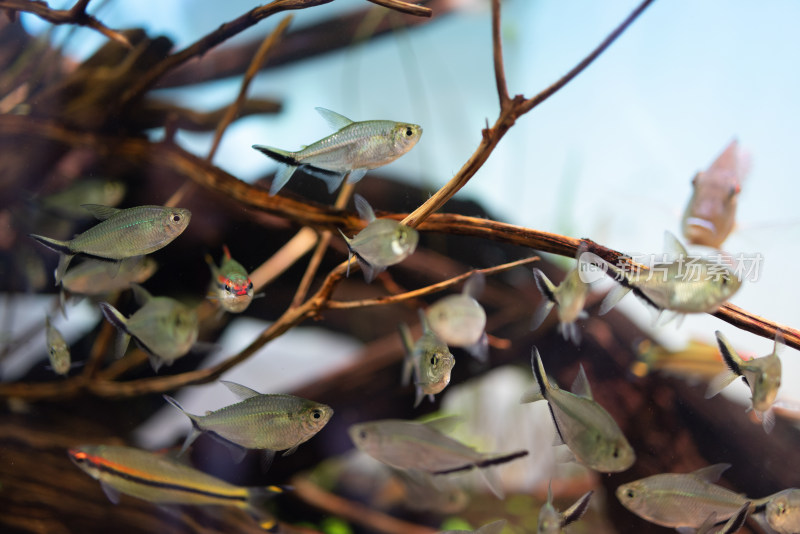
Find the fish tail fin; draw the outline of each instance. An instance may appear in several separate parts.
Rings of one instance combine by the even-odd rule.
[[[164,393],[163,397],[167,402],[189,418],[192,423],[192,430],[184,442],[178,456],[181,456],[202,432],[202,431],[199,427],[198,420],[198,416],[186,412],[175,399],[165,394]]]
[[[715,333],[721,354],[726,364],[732,372],[738,375],[742,375],[741,366],[744,362],[732,346],[726,337],[720,331],[716,331]]]
[[[398,328],[405,351],[405,355],[403,363],[402,376],[401,385],[406,386],[410,383],[412,372],[414,368],[413,347],[413,341],[409,327],[405,323],[401,323]]]
[[[562,513],[564,520],[564,526],[568,525],[576,521],[585,513],[588,508],[589,501],[594,492],[593,491],[589,491],[578,499],[575,503]]]
[[[337,229],[340,233],[345,241],[348,251],[348,255],[346,275],[349,279],[350,264],[353,256],[353,251],[350,245],[350,239],[345,235],[341,229]]]
[[[604,315],[609,311],[625,296],[631,291],[631,287],[624,285],[618,285],[608,293],[602,302],[599,311],[599,315]]]
[[[530,330],[535,330],[540,327],[555,305],[554,301],[543,299],[541,303],[537,309],[532,317],[530,325]]]
[[[761,420],[763,429],[769,435],[774,428],[775,424],[775,412],[772,406],[764,412],[757,412]]]
[[[68,242],[58,240],[34,234],[29,234],[29,236],[37,241],[43,245],[57,252],[67,255],[72,255],[73,253],[69,246]]]
[[[575,345],[578,346],[580,345],[582,336],[579,328],[576,322],[571,322],[569,323],[560,323],[558,328],[565,340],[570,341]]]
[[[539,400],[543,400],[545,392],[551,387],[548,381],[538,350],[535,346],[532,349],[531,362],[533,373],[536,380],[535,387],[530,391],[524,394],[521,400],[522,403],[526,403],[535,402]]]
[[[127,319],[117,310],[112,306],[105,302],[101,302],[99,305],[104,316],[119,332],[119,336],[116,344],[115,353],[116,357],[119,358],[123,356],[130,340],[130,334],[127,329]]]
[[[726,370],[714,377],[710,382],[705,395],[706,399],[714,397],[739,377],[736,373],[728,370]]]
[[[272,159],[282,164],[276,173],[270,188],[269,194],[274,195],[287,183],[299,165],[294,153],[276,148],[260,145],[252,145],[253,148],[263,153]]]
[[[536,285],[539,290],[546,299],[552,302],[556,302],[556,287],[543,272],[543,271],[537,268],[533,268],[532,271]]]

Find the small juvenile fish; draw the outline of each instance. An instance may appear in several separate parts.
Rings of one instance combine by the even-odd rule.
[[[534,277],[537,287],[542,294],[544,299],[532,318],[531,330],[538,328],[549,314],[553,307],[557,305],[559,324],[559,331],[566,340],[570,340],[576,345],[580,344],[581,335],[577,325],[577,319],[584,319],[588,316],[583,309],[590,287],[581,277],[579,264],[569,272],[557,287],[552,283],[540,269],[533,268]],[[578,253],[578,258],[585,251],[581,248]]]
[[[591,263],[606,266],[620,284],[606,296],[601,305],[599,312],[601,316],[606,313],[631,290],[646,302],[660,311],[669,310],[682,314],[693,313],[712,313],[740,289],[742,283],[729,266],[698,257],[690,257],[686,250],[671,233],[665,231],[665,239],[668,249],[675,250],[677,257],[675,261],[661,262],[654,262],[650,270],[634,273],[626,272],[591,253],[583,254],[594,258]]]
[[[85,209],[81,208],[81,204],[95,204],[114,207],[121,202],[126,192],[126,187],[124,182],[87,179],[75,182],[63,190],[46,196],[38,200],[39,206],[48,212],[75,219],[84,218],[87,214]]]
[[[223,244],[223,258],[219,267],[216,266],[210,256],[206,255],[206,260],[210,267],[212,275],[211,286],[209,298],[218,300],[222,308],[232,313],[240,313],[248,307],[253,298],[253,285],[245,268],[239,263],[233,259],[227,246]]]
[[[104,302],[100,303],[100,307],[106,319],[120,331],[120,340],[118,346],[118,356],[123,355],[131,336],[137,343],[149,356],[152,367],[157,372],[162,364],[170,365],[178,358],[187,354],[197,339],[199,326],[196,310],[168,297],[153,297],[143,288],[137,284],[131,284],[137,302],[142,306],[128,319],[112,306]]]
[[[795,534],[800,532],[800,490],[792,488],[780,492],[770,497],[766,504],[765,515],[768,525],[780,534]]]
[[[731,464],[715,464],[687,474],[658,474],[619,486],[616,491],[616,496],[627,509],[646,520],[662,526],[676,528],[680,527],[699,528],[712,513],[716,514],[716,520],[723,521],[738,513],[748,500],[744,496],[714,484]]]
[[[315,108],[330,126],[337,132],[325,138],[294,152],[261,145],[252,145],[253,148],[282,164],[273,180],[270,190],[270,195],[276,194],[288,181],[298,168],[324,181],[331,193],[341,184],[346,174],[349,173],[348,183],[354,183],[360,180],[368,170],[388,164],[406,153],[418,142],[423,130],[419,125],[383,120],[375,120],[355,122],[339,114],[321,107]]]
[[[551,487],[549,484],[547,501],[542,507],[539,512],[537,534],[560,534],[566,526],[578,520],[586,511],[593,491],[589,491],[582,496],[571,506],[563,512],[558,512],[554,507],[552,503],[552,494]]]
[[[263,394],[234,382],[221,381],[230,391],[239,397],[241,401],[202,416],[186,413],[174,398],[164,395],[166,400],[190,419],[193,427],[182,448],[182,454],[202,432],[209,432],[213,435],[234,444],[243,449],[260,449],[265,451],[267,463],[270,463],[276,451],[286,450],[284,456],[293,453],[299,445],[310,439],[324,427],[333,415],[333,411],[329,406],[295,396],[283,394]]]
[[[61,254],[55,276],[58,286],[72,258],[78,253],[111,260],[118,260],[151,253],[164,247],[181,234],[186,228],[191,218],[190,210],[159,206],[142,206],[119,210],[111,207],[93,204],[84,204],[83,207],[102,222],[66,242],[33,234],[31,236],[42,244]]]
[[[752,502],[747,500],[742,506],[737,514],[731,516],[729,520],[718,530],[716,530],[716,513],[712,512],[703,524],[693,533],[693,529],[680,527],[678,528],[678,532],[682,534],[732,534],[738,531],[745,523]]]
[[[418,406],[426,394],[433,403],[435,393],[439,393],[449,384],[451,373],[455,360],[448,347],[431,329],[424,313],[419,309],[419,314],[423,329],[423,334],[417,342],[413,343],[410,331],[405,323],[400,325],[400,332],[406,352],[403,368],[402,385],[408,385],[413,373],[414,383],[416,387],[416,395],[414,407]]]
[[[730,343],[720,331],[715,331],[720,351],[730,371],[724,371],[712,380],[706,393],[706,398],[712,398],[741,375],[751,391],[752,408],[762,422],[764,430],[768,433],[774,428],[775,416],[772,407],[781,383],[782,368],[781,361],[778,355],[785,342],[780,332],[776,333],[773,352],[766,356],[744,361],[736,352]]]
[[[70,350],[66,341],[60,332],[51,324],[50,318],[48,315],[45,320],[46,324],[46,339],[48,347],[48,352],[50,364],[53,371],[60,375],[66,375],[69,371],[71,364]]]
[[[389,266],[402,262],[415,251],[419,238],[418,232],[414,229],[392,219],[376,219],[374,212],[366,200],[357,193],[354,197],[357,210],[361,218],[368,222],[367,226],[352,238],[348,238],[340,229],[340,233],[345,240],[349,251],[347,275],[349,277],[349,263],[352,256],[356,257],[364,273],[366,282],[370,283],[377,275]]]
[[[243,487],[234,485],[161,455],[130,447],[105,445],[85,445],[68,451],[71,460],[81,469],[99,482],[104,492],[113,503],[118,504],[120,493],[158,504],[177,504],[231,506],[244,509],[259,522],[262,528],[268,529],[275,525],[276,520],[260,507],[261,502],[285,491],[278,486],[256,487]]]
[[[139,256],[125,259],[117,263],[89,258],[66,272],[61,280],[62,287],[72,294],[91,296],[107,294],[127,289],[134,283],[140,284],[150,278],[157,269],[157,263],[152,258]]]
[[[674,352],[658,345],[649,340],[645,340],[636,345],[637,359],[631,366],[631,372],[638,377],[643,377],[654,371],[695,381],[699,380],[708,381],[725,370],[725,365],[716,346],[691,339],[685,348]]]
[[[488,357],[488,339],[485,332],[486,320],[486,314],[482,306],[476,300],[484,288],[484,276],[479,273],[470,277],[465,284],[461,294],[449,295],[440,299],[429,307],[426,312],[428,322],[432,331],[447,345],[464,348],[473,356],[482,361],[486,361]]]
[[[719,248],[730,233],[734,226],[738,195],[749,168],[748,160],[740,154],[737,140],[733,139],[730,143],[705,172],[698,172],[692,180],[693,192],[682,218],[682,231],[689,243]]]
[[[353,442],[358,449],[379,461],[395,469],[420,471],[432,475],[441,475],[471,470],[478,467],[483,473],[483,468],[501,464],[527,455],[528,451],[524,450],[503,454],[481,453],[445,435],[436,428],[442,420],[423,423],[409,421],[388,419],[351,425],[348,431]],[[500,490],[487,479],[487,483],[495,494],[500,494]]]
[[[573,393],[562,390],[548,381],[538,350],[535,346],[532,351],[532,367],[536,383],[533,391],[523,396],[522,403],[547,400],[556,429],[556,445],[566,444],[577,460],[592,469],[602,472],[619,472],[627,469],[635,462],[635,453],[615,421],[605,409],[593,400],[589,384],[582,365],[572,388]]]
[[[500,534],[505,526],[507,522],[504,518],[484,525],[478,529],[473,531],[471,530],[452,530],[442,531],[438,534]]]

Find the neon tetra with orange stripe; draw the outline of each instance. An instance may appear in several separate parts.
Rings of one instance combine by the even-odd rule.
[[[227,246],[223,245],[223,257],[219,268],[215,265],[211,257],[206,254],[206,260],[211,268],[212,276],[209,298],[218,300],[223,309],[232,313],[240,313],[248,307],[253,298],[253,285],[245,268],[238,262],[233,259]]]
[[[284,492],[282,488],[275,486],[252,488],[237,486],[161,455],[130,447],[105,445],[85,445],[68,451],[71,460],[93,478],[99,481],[105,493],[113,503],[118,503],[120,493],[158,504],[178,504],[232,506],[246,510],[266,529],[275,525],[275,519],[257,506],[260,502],[276,494]]]

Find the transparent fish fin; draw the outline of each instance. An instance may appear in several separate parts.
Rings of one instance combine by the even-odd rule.
[[[348,173],[347,182],[353,184],[358,182],[364,177],[368,170],[368,169],[364,168],[359,169],[353,169]]]
[[[417,408],[425,396],[424,392],[423,392],[421,387],[418,384],[416,387],[415,401],[413,407]]]
[[[88,211],[92,216],[101,221],[105,220],[118,213],[123,210],[107,206],[96,204],[81,204],[81,207]]]
[[[775,412],[772,406],[764,412],[760,412],[762,425],[765,433],[770,434],[774,427],[776,422],[775,419]]]
[[[739,377],[736,373],[726,370],[714,377],[709,384],[709,385],[705,394],[705,398],[711,398],[715,396]]]
[[[116,343],[115,352],[116,357],[120,358],[124,353],[130,340],[130,336],[127,331],[127,319],[117,310],[112,306],[105,302],[101,302],[99,305],[104,316],[119,332],[119,335]]]
[[[406,386],[410,383],[412,374],[414,368],[413,341],[410,330],[405,323],[401,323],[398,328],[406,353],[404,358],[401,381],[401,385]]]
[[[71,261],[74,257],[74,254],[66,254],[62,253],[59,258],[59,261],[54,275],[55,279],[55,284],[56,286],[60,285],[62,279]]]
[[[130,286],[134,295],[136,302],[141,306],[145,305],[148,301],[152,299],[152,295],[145,289],[140,285],[136,283],[132,283]]]
[[[678,257],[687,257],[688,253],[686,249],[671,232],[665,230],[664,235],[664,248],[666,253]]]
[[[224,444],[229,451],[235,463],[239,464],[243,461],[247,453],[247,449],[226,440],[222,439],[219,441]]]
[[[245,400],[254,397],[262,394],[252,389],[242,385],[229,381],[223,380],[218,381],[225,386],[236,396],[241,400]]]
[[[501,534],[507,523],[507,520],[501,519],[482,526],[474,533],[479,534]]]
[[[293,165],[281,164],[276,172],[271,184],[269,192],[270,195],[275,195],[286,185],[298,167]]]
[[[340,114],[322,107],[315,107],[315,109],[322,117],[331,128],[337,131],[353,123],[354,121]]]
[[[544,400],[544,397],[538,387],[535,387],[528,391],[523,394],[520,399],[520,403],[531,403],[539,401]]]
[[[354,194],[354,202],[358,213],[361,219],[369,223],[375,220],[376,218],[374,211],[370,205],[364,197],[358,194]]]
[[[297,450],[299,446],[299,444],[297,444],[283,452],[282,455],[283,456],[287,456],[295,453]]]
[[[276,453],[276,451],[269,449],[263,449],[261,452],[260,464],[262,473],[266,473],[270,468],[274,460]],[[288,450],[283,455],[289,454]],[[296,450],[296,447],[294,447],[291,451]]]
[[[565,443],[560,433],[556,430],[553,440],[551,445],[554,447],[565,445]]]
[[[470,346],[465,348],[469,354],[481,362],[485,364],[488,360],[489,348],[489,343],[487,334],[484,332],[478,342]]]
[[[564,526],[568,525],[578,520],[587,510],[591,496],[593,495],[593,491],[589,491],[579,498],[575,503],[562,513],[562,515],[564,522]]]
[[[557,288],[541,270],[537,268],[533,268],[532,270],[534,277],[535,284],[545,299],[552,302],[556,302],[556,292]]]
[[[535,312],[531,320],[530,329],[535,330],[540,327],[546,318],[550,313],[555,305],[555,303],[549,300],[543,299],[541,303]]]
[[[583,397],[592,400],[593,398],[587,376],[584,368],[581,363],[579,366],[579,371],[571,387],[571,392],[580,397]]]
[[[165,362],[158,356],[153,353],[148,354],[148,358],[153,369],[156,374]]]
[[[371,283],[375,278],[379,274],[387,268],[383,267],[376,267],[368,263],[357,256],[360,265],[363,272],[366,283]]]
[[[462,294],[463,294],[477,300],[484,291],[486,283],[486,278],[484,274],[480,272],[475,272],[466,281],[462,290]]]
[[[609,292],[603,300],[598,313],[602,316],[612,309],[619,301],[631,291],[631,288],[622,285],[618,285]]]
[[[107,498],[114,504],[119,504],[120,500],[120,492],[107,483],[101,480],[100,483],[102,489]]]
[[[766,514],[751,514],[750,517],[751,521],[755,523],[763,532],[770,534],[778,534],[770,525],[765,515]]]
[[[349,278],[350,264],[354,255],[350,243],[351,239],[346,236],[341,229],[337,229],[340,233],[345,241],[348,251],[348,257],[346,271],[346,277]]]
[[[732,534],[738,531],[744,524],[747,518],[752,501],[747,501],[742,506],[737,513],[728,520],[723,527],[717,534]]]
[[[786,342],[784,337],[780,330],[776,330],[774,348],[772,353],[779,355],[783,352]]]
[[[579,328],[576,322],[572,322],[568,323],[560,323],[558,329],[562,335],[564,339],[573,343],[574,345],[579,346],[581,341],[581,333]]]
[[[64,319],[68,319],[66,308],[66,303],[67,297],[66,292],[63,288],[59,292],[59,309]]]
[[[731,371],[737,375],[742,375],[741,364],[744,362],[721,331],[715,331],[715,334],[721,354],[726,364]]]
[[[505,497],[502,482],[498,474],[492,468],[479,468],[477,470],[484,480],[490,490],[498,499],[503,500]]]
[[[697,470],[691,473],[693,475],[712,484],[718,481],[724,471],[731,467],[731,464],[725,463],[718,463]]]
[[[571,463],[578,463],[578,461],[574,454],[566,445],[562,445],[557,448],[555,452],[555,462],[560,464]]]

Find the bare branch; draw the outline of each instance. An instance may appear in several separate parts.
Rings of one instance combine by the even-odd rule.
[[[125,36],[119,32],[108,28],[94,17],[86,13],[86,8],[90,0],[78,0],[70,10],[59,10],[51,9],[46,2],[38,0],[0,0],[0,9],[6,9],[31,13],[46,21],[55,24],[73,24],[88,27],[129,48],[133,47]]]
[[[367,0],[370,2],[399,12],[422,17],[432,17],[432,11],[430,8],[412,4],[401,0]]]
[[[500,106],[502,110],[510,101],[505,75],[502,46],[501,27],[501,17],[500,0],[492,0],[492,30],[493,58],[495,74],[495,78]]]

